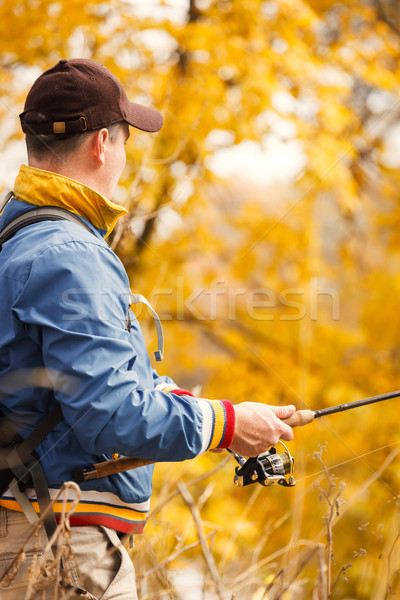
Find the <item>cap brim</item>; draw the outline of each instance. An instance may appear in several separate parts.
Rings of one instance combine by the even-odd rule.
[[[156,110],[145,106],[130,102],[126,110],[125,121],[132,126],[146,132],[156,132],[160,130],[163,124],[163,116]]]

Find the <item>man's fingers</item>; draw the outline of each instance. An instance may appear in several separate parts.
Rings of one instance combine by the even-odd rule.
[[[290,441],[292,440],[294,436],[292,428],[287,425],[284,425],[284,428],[280,436],[281,439],[285,441]]]
[[[296,410],[296,408],[294,405],[278,406],[269,405],[269,407],[274,413],[278,418],[283,419],[290,417]]]
[[[265,451],[270,447],[276,445],[279,439],[289,441],[293,439],[293,432],[290,426],[282,420],[289,417],[295,412],[295,407],[291,405],[280,407],[250,402],[244,402],[234,406],[236,420],[234,437],[231,445],[231,449],[239,454],[246,456],[255,456]]]
[[[296,407],[293,405],[289,405],[285,406],[276,406],[272,407],[275,414],[279,419],[285,419],[291,416],[296,411]],[[282,430],[280,438],[285,441],[291,441],[294,437],[292,428],[288,425],[282,423]]]

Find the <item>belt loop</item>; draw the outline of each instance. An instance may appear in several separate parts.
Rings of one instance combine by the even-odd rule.
[[[0,537],[6,537],[7,535],[7,510],[4,506],[0,506]]]

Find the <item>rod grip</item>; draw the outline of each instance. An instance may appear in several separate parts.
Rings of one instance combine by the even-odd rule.
[[[74,474],[75,481],[80,482],[92,479],[96,479],[107,476],[148,465],[153,464],[155,461],[129,457],[123,457],[115,459],[109,460],[101,463],[97,463],[84,468],[75,469]]]
[[[314,412],[310,410],[298,410],[289,417],[285,419],[283,419],[284,423],[292,427],[304,426],[310,423],[314,420],[315,416]]]

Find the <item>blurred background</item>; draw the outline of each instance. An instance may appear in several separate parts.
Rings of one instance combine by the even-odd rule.
[[[11,188],[21,162],[27,162],[18,120],[28,88],[41,72],[62,58],[87,57],[104,64],[122,80],[132,100],[157,108],[164,114],[164,127],[158,135],[134,132],[127,146],[128,161],[114,199],[130,211],[108,240],[127,268],[133,289],[147,296],[162,318],[166,340],[165,359],[158,372],[171,375],[179,385],[204,397],[249,400],[315,409],[400,389],[400,215],[399,192],[400,142],[400,4],[395,0],[164,0],[98,1],[0,0],[0,186]],[[212,453],[187,463],[157,465],[151,519],[132,553],[139,581],[139,598],[288,600],[336,598],[361,599],[399,597],[399,399],[331,416],[297,430],[289,451],[295,456],[295,488],[233,487],[234,460]],[[151,351],[156,346],[154,323],[148,312],[136,310]]]

